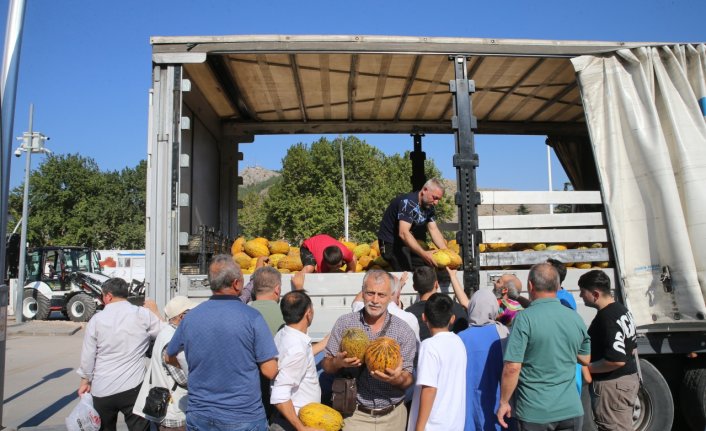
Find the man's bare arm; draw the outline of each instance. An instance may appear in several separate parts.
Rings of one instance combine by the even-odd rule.
[[[429,222],[427,225],[427,229],[431,237],[434,244],[440,249],[447,249],[447,244],[443,236],[436,223],[437,222]]]
[[[259,368],[263,376],[271,380],[277,376],[278,371],[277,360],[276,358],[273,358],[259,364]]]
[[[423,250],[412,233],[411,232],[411,224],[407,222],[403,221],[399,221],[399,237],[410,250],[416,254],[423,258],[428,265],[433,266],[434,264],[431,252]]]
[[[511,417],[512,410],[509,401],[517,386],[522,365],[521,363],[506,361],[504,364],[501,383],[501,397],[497,414],[497,418],[501,426],[507,428],[508,426],[504,419],[507,417]]]

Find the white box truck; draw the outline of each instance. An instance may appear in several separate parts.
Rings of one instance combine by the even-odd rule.
[[[150,94],[148,152],[146,270],[147,293],[163,305],[173,294],[208,297],[203,282],[207,261],[213,254],[228,251],[230,243],[238,234],[240,145],[258,145],[259,135],[286,134],[391,133],[415,134],[410,189],[424,179],[421,134],[447,134],[455,143],[454,165],[457,169],[458,226],[454,226],[463,259],[462,281],[469,292],[490,283],[501,271],[488,271],[483,268],[525,265],[554,256],[565,262],[609,261],[617,297],[630,308],[639,326],[639,350],[643,381],[634,429],[645,430],[690,429],[702,431],[706,423],[706,249],[702,244],[706,237],[706,50],[704,44],[673,44],[372,36],[309,36],[261,35],[247,36],[152,37],[153,84]],[[479,163],[474,144],[474,134],[543,135],[558,156],[576,192],[543,193],[478,192],[474,172]],[[311,275],[305,286],[317,305],[317,326],[311,332],[324,332],[340,314],[346,312],[361,282],[360,274]],[[478,217],[477,206],[481,204],[578,204],[577,213]],[[479,253],[478,244],[483,243],[605,243],[607,247],[546,253]],[[571,270],[565,286],[572,288],[582,270]],[[528,165],[526,176],[542,168]]]

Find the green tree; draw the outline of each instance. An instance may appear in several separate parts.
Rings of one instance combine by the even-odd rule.
[[[146,164],[143,160],[137,167],[116,171],[102,172],[94,160],[75,154],[50,156],[30,175],[28,241],[31,246],[54,245],[82,245],[97,248],[144,248],[145,228],[145,208]],[[23,186],[15,188],[10,197],[11,217],[15,222],[21,218]]]
[[[525,204],[521,204],[517,207],[516,212],[516,214],[521,215],[526,215],[530,214],[530,211]]]
[[[258,216],[242,216],[241,223],[249,236],[264,236],[270,238],[284,238],[295,243],[307,237],[320,233],[326,233],[337,238],[344,235],[344,224],[339,145],[343,145],[349,213],[349,234],[352,240],[360,242],[374,240],[382,214],[392,198],[399,194],[410,191],[411,162],[408,154],[387,156],[380,150],[353,136],[335,138],[332,142],[324,137],[310,145],[299,143],[289,149],[283,161],[281,182],[274,185],[261,203],[252,197],[250,203],[257,207]],[[440,220],[448,219],[454,209],[448,195],[436,209]],[[431,160],[427,160],[425,167],[427,178],[438,177],[440,173]]]

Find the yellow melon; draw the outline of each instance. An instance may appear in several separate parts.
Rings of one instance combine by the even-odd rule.
[[[377,251],[373,248],[372,247],[369,256],[373,259],[374,259],[380,256],[379,252]]]
[[[244,248],[245,238],[241,236],[236,239],[233,243],[231,249],[231,253],[232,255],[236,255],[237,253],[245,251],[244,250]]]
[[[547,245],[543,243],[539,243],[532,245],[532,247],[531,248],[535,251],[541,251],[546,249],[547,247]]]
[[[448,266],[451,262],[451,256],[444,250],[438,250],[433,253],[432,257],[436,266],[439,268],[444,268]]]
[[[357,246],[356,246],[354,250],[353,251],[356,257],[356,258],[360,259],[363,256],[368,256],[370,252],[371,248],[370,245],[366,244],[362,244]]]
[[[367,269],[371,264],[373,262],[373,258],[370,257],[372,256],[362,256],[358,261],[358,263],[363,269]]]
[[[269,242],[266,238],[262,237],[257,237],[252,240],[260,243],[266,246],[270,245],[269,244]]]
[[[460,267],[462,264],[462,260],[461,256],[457,253],[450,249],[446,249],[448,250],[442,250],[449,256],[451,260],[448,266],[448,267],[452,269],[456,269]]]
[[[358,245],[354,242],[346,241],[342,238],[340,238],[339,241],[342,244],[348,249],[352,252],[354,251],[357,246]]]
[[[317,403],[310,403],[301,408],[298,415],[302,423],[307,427],[328,431],[339,431],[343,426],[343,417],[339,412],[332,408],[323,404]]]
[[[269,253],[268,245],[263,243],[257,239],[256,239],[245,242],[244,249],[245,253],[254,258],[265,256],[269,256],[270,252]]]
[[[286,269],[292,272],[299,271],[303,269],[303,265],[301,259],[298,257],[288,256],[278,261],[278,269]]]
[[[269,265],[276,268],[279,261],[287,257],[285,254],[277,253],[278,254],[273,254],[269,256]]]
[[[368,345],[365,354],[365,363],[369,371],[376,371],[385,372],[386,369],[396,369],[402,361],[400,346],[395,339],[387,337],[379,337]]]
[[[290,245],[285,241],[274,241],[270,242],[268,247],[270,254],[287,254],[289,251]]]
[[[564,245],[558,244],[554,244],[556,245],[550,245],[546,247],[546,250],[555,251],[562,251],[567,250],[567,247]]]
[[[347,353],[346,357],[350,358],[355,357],[364,362],[366,349],[370,343],[369,337],[365,331],[359,328],[349,328],[344,331],[342,335],[339,351]]]
[[[371,243],[371,249],[376,251],[379,256],[380,254],[380,249],[378,240],[377,239]]]
[[[246,254],[247,253],[241,252],[239,252],[234,255],[233,256],[233,260],[240,266],[242,270],[249,269],[251,266],[251,257]]]
[[[451,250],[453,250],[456,254],[460,253],[460,247],[456,240],[452,240],[447,243],[447,247]]]

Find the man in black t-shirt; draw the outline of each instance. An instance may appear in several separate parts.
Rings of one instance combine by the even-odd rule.
[[[632,430],[632,414],[639,387],[636,361],[633,353],[636,347],[636,329],[632,315],[624,305],[616,302],[611,294],[610,279],[603,271],[593,269],[579,278],[580,295],[586,306],[599,309],[588,330],[591,340],[591,361],[589,368],[593,381],[590,390],[594,418],[598,430]]]
[[[435,221],[435,207],[440,201],[444,193],[444,189],[439,179],[429,179],[420,190],[398,196],[391,201],[382,218],[378,232],[378,240],[382,256],[390,265],[393,271],[412,271],[415,267],[426,266],[434,266],[432,252],[424,250],[417,240],[426,241],[426,232],[428,231],[434,244],[440,249],[447,249],[446,243]]]
[[[432,336],[430,331],[422,317],[427,299],[433,294],[437,292],[439,287],[436,271],[433,267],[423,266],[414,270],[413,275],[413,288],[420,295],[420,300],[408,307],[405,311],[409,312],[415,315],[419,321],[420,329],[419,333],[421,342]],[[453,304],[452,311],[455,317],[454,323],[450,325],[449,330],[458,333],[468,328],[469,324],[468,319],[468,313],[466,309],[455,301]]]

